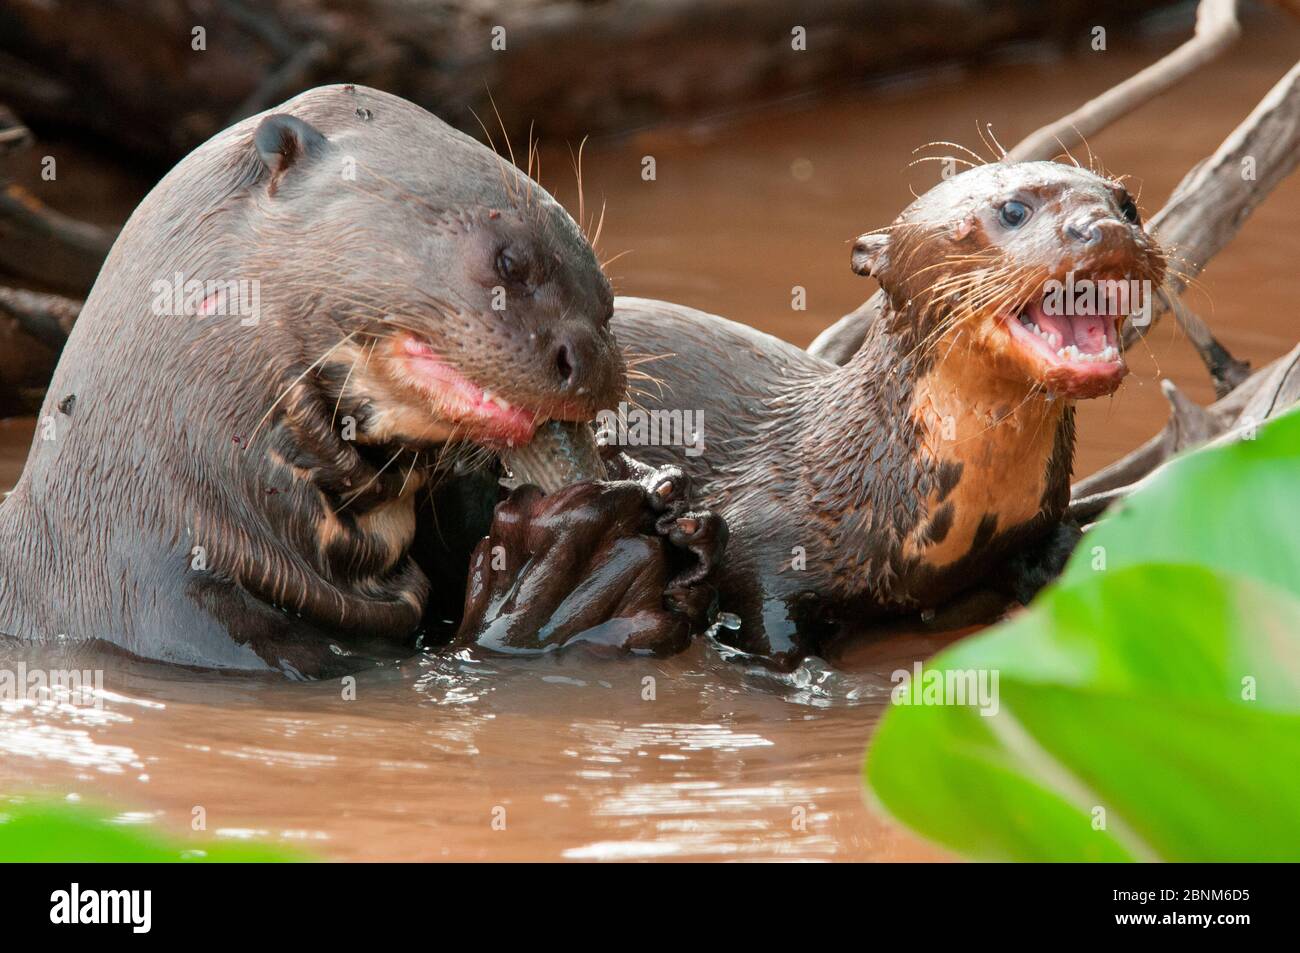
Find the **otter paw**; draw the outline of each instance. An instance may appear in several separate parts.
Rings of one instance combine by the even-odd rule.
[[[709,581],[726,545],[727,527],[721,516],[689,507],[689,480],[675,467],[658,469],[640,468],[635,478],[573,484],[547,496],[531,484],[517,488],[495,509],[490,534],[479,542],[472,555],[463,618],[455,640],[457,644],[475,643],[506,652],[547,652],[573,641],[665,655],[685,648],[693,632],[708,625],[717,597]]]

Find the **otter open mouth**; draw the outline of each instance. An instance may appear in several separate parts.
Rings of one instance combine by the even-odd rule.
[[[1117,388],[1127,372],[1120,345],[1117,315],[1079,315],[1047,313],[1043,298],[1027,303],[1018,313],[1006,315],[1003,319],[1016,349],[1034,368],[1035,376],[1046,385],[1051,393],[1072,398],[1088,398],[1110,394]]]
[[[489,446],[510,446],[529,443],[540,424],[550,419],[588,419],[583,410],[566,401],[549,401],[543,406],[523,406],[473,382],[451,366],[429,344],[408,334],[401,339],[400,361],[409,374],[410,382],[433,401],[433,413],[455,427],[463,437]]]

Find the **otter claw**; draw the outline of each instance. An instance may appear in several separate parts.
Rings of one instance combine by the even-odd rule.
[[[677,519],[667,539],[674,545],[695,557],[695,563],[682,571],[670,581],[670,587],[689,587],[698,585],[710,577],[716,570],[726,546],[729,531],[726,522],[719,515],[709,512],[693,512]]]

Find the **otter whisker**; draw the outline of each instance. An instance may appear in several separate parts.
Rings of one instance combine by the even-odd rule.
[[[533,178],[533,172],[534,160],[539,158],[540,141],[535,139],[534,134],[535,120],[530,120],[527,138],[528,151],[527,158],[527,165],[525,173],[528,177]],[[538,172],[540,176],[540,165]]]
[[[336,512],[341,512],[345,509],[356,499],[367,491],[379,478],[391,464],[407,451],[405,447],[399,447],[395,454],[382,466],[376,472],[362,487],[346,498]]]
[[[627,375],[629,380],[628,389],[629,396],[633,393],[642,394],[648,397],[651,396],[650,390],[638,387],[634,388],[631,381],[644,381],[654,385],[657,393],[656,396],[661,399],[664,397],[666,385],[663,379],[654,377],[640,372],[631,372]]]
[[[331,418],[331,431],[335,428],[338,414],[342,399],[346,393],[349,382],[360,358],[360,353],[352,359],[349,370],[340,389]]]
[[[576,180],[578,203],[578,213],[577,220],[586,235],[587,224],[585,213],[585,198],[582,167],[582,154],[589,136],[583,136],[575,156],[571,144],[568,146]]]
[[[998,140],[993,130],[992,123],[986,123],[987,132],[989,137],[998,150],[1000,160],[1006,157],[1007,151]]]
[[[969,168],[977,168],[976,164],[968,160],[959,157],[943,155],[945,156],[927,156],[918,158],[908,163],[908,168],[912,167],[924,162],[943,162],[962,163]]]
[[[407,484],[419,461],[420,453],[415,451],[411,466],[408,470],[399,489],[397,496],[400,498],[404,496]]]
[[[620,252],[600,263],[600,267],[604,270],[613,263],[623,257],[631,253],[634,249],[627,249],[621,252]]]
[[[1089,162],[1088,166],[1089,170],[1096,174],[1103,175],[1103,177],[1108,177],[1098,171],[1094,166],[1096,159],[1089,143],[1087,139],[1077,127],[1078,126],[1072,124],[1071,127],[1075,134],[1084,145],[1087,150]]]
[[[519,207],[512,183],[508,180],[504,162],[492,136],[486,125],[473,108],[469,107],[471,113],[480,126],[487,140],[489,148],[497,158],[498,170],[501,176],[502,184],[506,191],[508,199],[514,209]],[[485,81],[485,89],[487,85]]]
[[[677,353],[673,352],[668,352],[653,355],[624,350],[624,354],[625,364],[630,368],[634,368],[647,363],[677,357]]]
[[[353,337],[358,332],[354,331],[346,335],[328,349],[282,390],[253,429],[244,443],[244,448],[248,449],[263,425],[283,399],[304,379],[322,365],[325,360],[337,349]]]
[[[591,240],[591,244],[593,249],[597,247],[603,230],[603,224],[605,219],[606,205],[606,201],[602,199],[601,211],[599,219],[595,227],[595,233]]]
[[[923,149],[936,145],[949,146],[959,149],[965,152],[977,161],[979,165],[987,164],[985,159],[977,153],[961,144],[952,141],[942,140],[938,140],[925,143],[912,150],[912,154],[915,154]]]
[[[1003,156],[999,156],[990,144],[985,134],[985,130],[981,126],[980,122],[977,119],[976,124],[977,132],[983,145],[988,149],[993,158],[994,163],[1000,161]],[[991,132],[991,124],[989,128]]]

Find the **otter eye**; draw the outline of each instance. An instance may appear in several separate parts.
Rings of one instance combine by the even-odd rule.
[[[496,270],[502,279],[519,284],[526,284],[529,270],[526,262],[507,248],[502,248],[497,254],[495,264]]]
[[[1027,205],[1014,199],[1003,204],[999,210],[999,221],[1005,228],[1014,229],[1020,227],[1030,217],[1031,211]]]
[[[1124,199],[1120,206],[1120,210],[1126,220],[1133,224],[1138,224],[1140,217],[1137,207],[1131,197],[1125,195]]]

